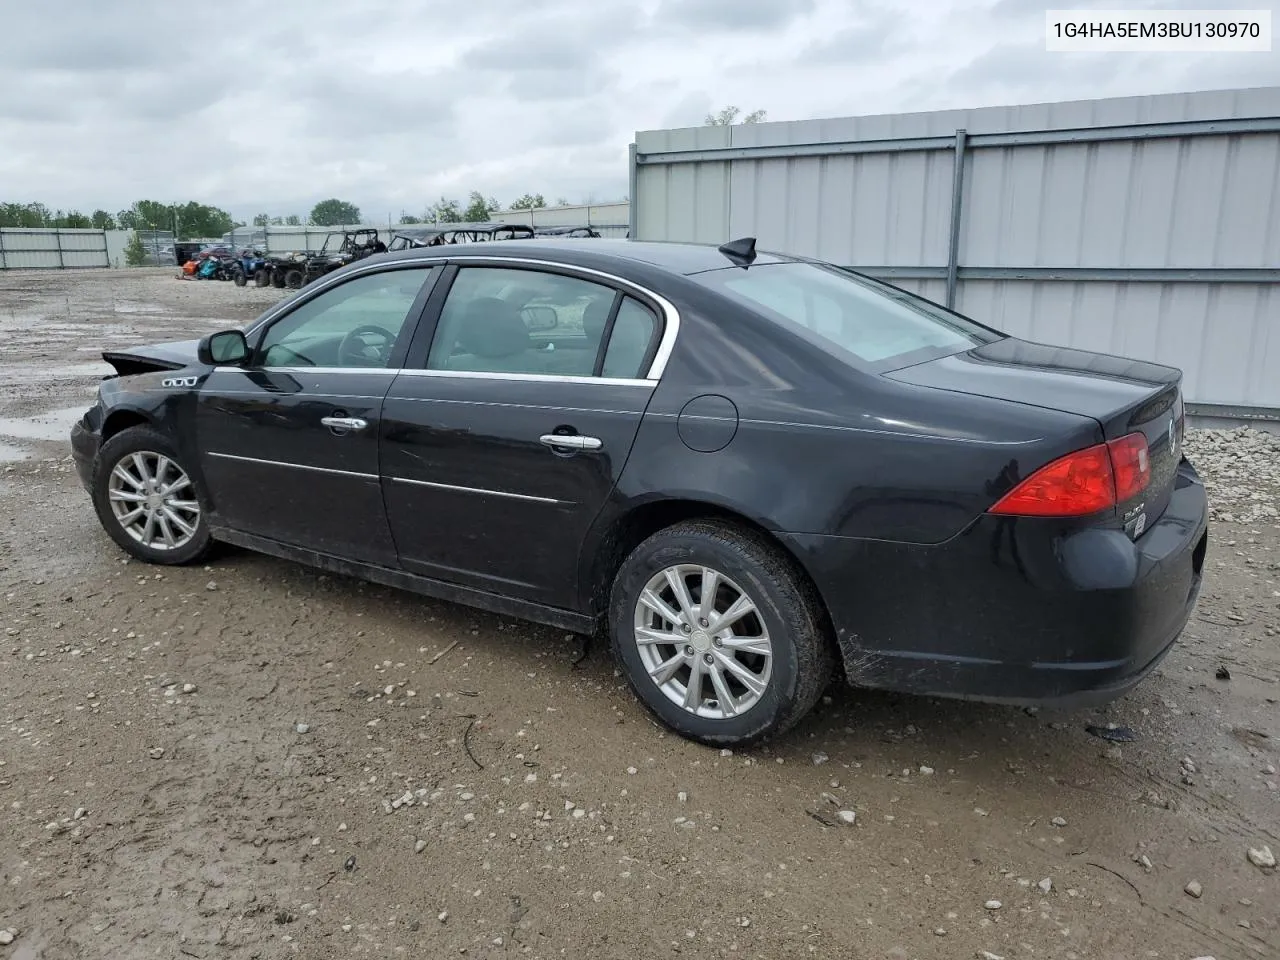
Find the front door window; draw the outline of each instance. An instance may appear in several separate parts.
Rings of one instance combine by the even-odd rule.
[[[394,346],[426,279],[434,268],[428,266],[409,269],[391,270],[355,277],[307,301],[269,327],[257,348],[256,365],[268,368],[293,367],[348,368],[389,366]]]

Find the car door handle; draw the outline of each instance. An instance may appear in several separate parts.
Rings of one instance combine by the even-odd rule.
[[[599,438],[574,434],[567,435],[555,434],[546,434],[539,438],[541,443],[554,449],[580,451],[593,451],[601,449],[603,443]]]
[[[354,431],[364,430],[368,425],[367,421],[360,418],[336,416],[328,416],[322,418],[320,422],[325,426],[335,430]]]

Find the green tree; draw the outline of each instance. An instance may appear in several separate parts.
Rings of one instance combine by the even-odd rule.
[[[116,230],[116,224],[114,218],[105,210],[98,209],[94,211],[91,217],[91,224],[93,228],[101,230]]]
[[[22,204],[18,203],[8,203],[0,204],[0,226],[27,228],[39,228],[49,226],[53,223],[53,216],[43,204],[36,202]]]
[[[469,222],[484,222],[489,220],[492,214],[500,207],[492,198],[486,199],[479,191],[472,191],[469,196],[469,204],[463,214],[463,219]]]
[[[125,254],[126,264],[130,266],[143,266],[146,262],[147,252],[139,234],[135,231],[125,248]]]
[[[765,121],[767,113],[763,110],[756,110],[744,116],[741,120],[737,119],[741,111],[737,106],[728,106],[715,113],[709,113],[704,120],[704,125],[713,126],[729,126],[737,124],[753,124]]]
[[[266,213],[260,213],[255,215],[252,222],[255,227],[265,227],[271,224],[272,220],[271,216]]]
[[[292,226],[300,226],[302,221],[299,215],[294,214],[292,215],[288,215],[285,219],[285,225]]]
[[[420,217],[410,214],[402,214],[399,219],[399,224],[404,225],[413,225],[422,223],[422,219]]]
[[[557,207],[567,207],[571,205],[569,199],[561,197],[556,200],[555,205]]]
[[[320,226],[353,225],[361,223],[361,214],[359,208],[354,204],[334,198],[321,201],[314,206],[310,215],[310,221],[314,224]]]
[[[234,228],[245,226],[244,222],[238,222],[226,211],[220,208],[195,202],[189,202],[172,209],[171,222],[176,221],[176,229],[172,225],[167,229],[174,229],[180,239],[190,239],[200,237],[216,238],[222,236]]]
[[[92,223],[91,218],[78,211],[70,210],[63,214],[60,213],[57,219],[56,226],[71,229],[88,229],[92,227]]]
[[[157,201],[145,200],[135,201],[131,208],[135,218],[133,229],[174,230],[174,208],[169,205]]]
[[[428,223],[455,223],[463,221],[463,215],[456,202],[442,197],[437,203],[430,205],[424,215],[424,220]]]
[[[544,197],[540,194],[532,195],[526,194],[511,203],[510,209],[515,210],[532,210],[547,207]]]

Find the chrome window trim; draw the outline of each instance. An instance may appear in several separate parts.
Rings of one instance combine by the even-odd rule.
[[[325,373],[330,374],[365,374],[393,376],[401,372],[399,368],[377,367],[338,367],[304,366],[256,367],[249,368],[226,366],[214,367],[214,372],[223,371],[234,373],[247,374],[253,372],[299,374]]]
[[[251,368],[229,367],[215,367],[213,372],[223,371],[244,374],[256,372],[282,373],[291,375],[330,374],[373,374],[393,377],[402,375],[412,377],[500,380],[504,381],[569,383],[648,388],[652,391],[657,385],[656,380],[629,378],[614,378],[568,375],[504,373],[498,372],[426,370],[414,368],[383,368],[302,366],[298,367],[261,367]]]
[[[502,380],[529,382],[571,383],[645,387],[652,390],[658,383],[652,379],[595,377],[590,376],[524,373],[511,373],[475,371],[427,370],[406,367],[399,372],[408,377],[419,377]]]
[[[660,294],[635,282],[605,271],[552,260],[500,256],[453,257],[444,256],[370,264],[331,279],[323,278],[313,282],[314,296],[308,296],[308,301],[331,287],[364,274],[399,269],[446,266],[451,262],[458,266],[481,267],[494,264],[516,264],[531,267],[552,268],[587,277],[593,277],[630,290],[657,303],[663,315],[663,332],[653,359],[644,378],[636,378],[636,382],[658,382],[663,375],[674,349],[680,327],[680,315],[674,304]],[[496,374],[462,371],[403,370],[408,374],[485,376],[501,379],[531,379],[559,382],[582,380],[597,382],[602,378],[584,378],[539,374]],[[296,299],[296,294],[282,302],[246,329],[246,336],[250,336],[285,312]],[[346,371],[350,368],[305,368],[313,370],[325,369]],[[284,371],[290,368],[264,368]]]
[[[218,452],[209,452],[208,456],[215,458],[289,468],[321,473],[377,481],[381,479],[378,475],[337,469],[236,455]]]
[[[487,495],[527,502],[532,502],[553,505],[561,505],[568,502],[557,499],[483,488],[479,488],[399,477],[389,477],[384,478],[395,483],[459,492],[483,495]]]

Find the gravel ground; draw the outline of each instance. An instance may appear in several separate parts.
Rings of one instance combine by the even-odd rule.
[[[165,570],[127,561],[101,530],[67,456],[66,430],[92,398],[101,348],[189,336],[253,317],[279,292],[175,280],[167,271],[0,273],[0,806],[0,958],[589,957],[1092,958],[1277,957],[1280,953],[1280,885],[1271,855],[1280,851],[1280,586],[1280,441],[1248,430],[1191,433],[1187,447],[1210,485],[1215,517],[1203,598],[1182,640],[1159,671],[1127,698],[1097,712],[1049,714],[836,689],[786,740],[752,752],[710,751],[661,732],[633,701],[602,651],[559,633],[228,549],[211,566]],[[1085,731],[1111,724],[1132,729],[1134,741],[1113,744]]]

